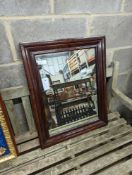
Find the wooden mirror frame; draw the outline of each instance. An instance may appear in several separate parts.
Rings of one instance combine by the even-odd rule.
[[[40,143],[41,148],[45,148],[51,146],[60,142],[68,139],[82,134],[95,129],[106,125],[108,121],[107,118],[106,92],[106,79],[105,75],[106,63],[106,57],[105,38],[103,35],[102,37],[98,37],[78,39],[67,39],[59,40],[44,42],[24,43],[20,43],[20,48],[22,55],[25,70],[28,82],[28,84],[31,96],[31,100],[32,108],[36,125],[38,132]],[[96,68],[97,84],[98,106],[98,115],[99,119],[96,121],[70,130],[60,134],[58,134],[54,136],[49,136],[48,125],[47,121],[46,120],[46,115],[44,111],[44,107],[45,108],[42,96],[42,84],[40,80],[40,76],[39,73],[35,59],[35,55],[38,54],[51,53],[69,51],[83,49],[87,49],[90,48],[95,48],[96,59]]]

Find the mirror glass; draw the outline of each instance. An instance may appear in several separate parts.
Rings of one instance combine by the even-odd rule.
[[[46,111],[48,123],[49,135],[53,136],[57,134],[68,130],[72,128],[75,128],[94,121],[98,121],[98,107],[97,97],[96,74],[96,65],[95,63],[96,59],[95,48],[88,48],[90,49],[85,49],[69,51],[35,55],[35,59],[38,67],[41,79],[42,87],[43,91],[42,92],[45,100],[45,104],[47,104]]]

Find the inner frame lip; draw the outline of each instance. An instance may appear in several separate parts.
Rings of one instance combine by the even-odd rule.
[[[97,52],[97,45],[93,45],[91,46],[84,46],[79,49],[77,46],[76,50],[73,46],[73,48],[71,47],[70,49],[68,48],[63,49],[63,51],[59,49],[58,49],[55,51],[51,49],[50,52],[48,50],[42,51],[38,53],[37,51],[33,52],[32,53],[32,59],[33,57],[35,64],[36,62],[36,67],[37,65],[35,57],[36,55],[40,55],[44,54],[42,55],[46,54],[57,53],[72,51],[78,50],[89,49],[95,49],[95,59],[96,73],[97,76],[97,60],[96,56]],[[67,129],[67,130],[52,136],[49,135],[49,137],[55,137],[57,135],[62,134],[68,132],[77,128],[82,128],[80,127],[87,126],[89,124],[94,123],[99,120],[99,118],[98,116],[98,120],[94,121],[92,121],[88,123],[82,124],[84,125],[76,126],[75,128]],[[97,89],[97,102],[98,100],[98,87]],[[99,108],[98,106],[98,110],[97,117],[99,113]],[[97,81],[96,79],[96,83],[97,85]],[[99,106],[99,104],[96,105]]]

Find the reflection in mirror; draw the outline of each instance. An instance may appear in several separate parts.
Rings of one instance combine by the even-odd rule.
[[[62,132],[66,131],[72,128],[75,128],[94,121],[98,121],[98,113],[96,81],[96,72],[95,59],[96,55],[95,52],[95,48],[91,48],[89,49],[77,50],[64,52],[52,53],[37,55],[35,57],[38,67],[43,87],[43,95],[46,100],[48,105],[47,109],[48,117],[48,125],[50,135],[55,135]]]

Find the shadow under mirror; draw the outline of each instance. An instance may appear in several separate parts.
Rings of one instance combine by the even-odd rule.
[[[64,52],[52,53],[35,55],[35,59],[38,67],[43,87],[43,95],[47,102],[48,106],[48,121],[49,135],[52,136],[66,131],[73,128],[76,128],[85,124],[93,122],[98,120],[98,111],[97,92],[96,79],[95,48],[88,49],[84,49]]]

